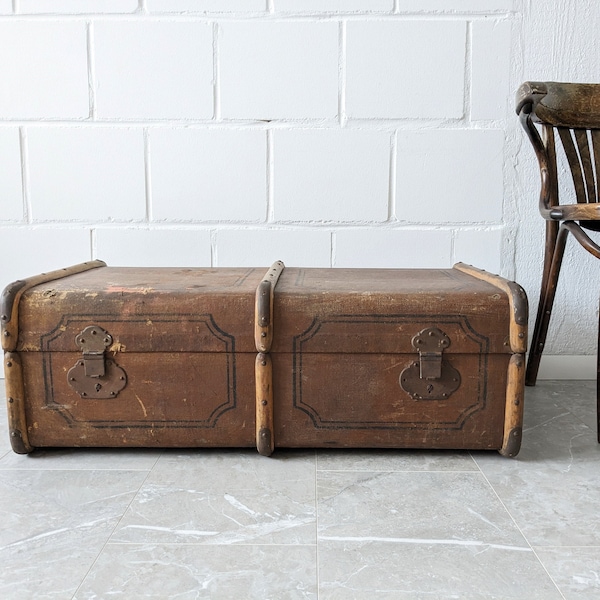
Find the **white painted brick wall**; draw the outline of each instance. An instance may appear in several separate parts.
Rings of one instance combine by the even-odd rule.
[[[507,11],[512,9],[515,2],[520,0],[420,0],[398,0],[398,8],[399,12],[410,12],[425,13],[430,12],[441,13],[484,13],[488,12],[493,13],[497,11]]]
[[[0,221],[14,220],[17,221],[23,219],[23,202],[19,130],[15,127],[9,127],[0,129],[0,171]]]
[[[500,222],[502,217],[503,183],[502,163],[504,134],[499,130],[434,130],[414,132],[402,131],[398,133],[396,184],[396,216],[399,220],[414,223],[463,223]]]
[[[138,0],[62,0],[58,2],[54,0],[18,0],[18,14],[87,14],[120,13],[134,13],[138,8],[139,4]]]
[[[466,23],[462,21],[378,21],[357,22],[353,21],[347,24],[346,42],[347,46],[347,70],[346,109],[349,116],[360,118],[460,118],[464,111],[464,70],[466,46]]]
[[[513,98],[506,95],[505,90],[509,88],[510,65],[511,57],[510,47],[511,43],[511,21],[478,21],[472,24],[472,72],[471,95],[471,119],[476,120],[498,120],[513,112]]]
[[[291,266],[378,267],[447,267],[456,261],[469,262],[523,282],[535,308],[540,269],[543,224],[536,210],[539,178],[533,167],[534,157],[513,113],[513,93],[523,79],[596,81],[600,59],[593,43],[600,21],[595,0],[548,0],[542,12],[523,0],[0,0],[0,250],[5,259],[0,265],[0,287],[11,280],[96,257],[121,265],[220,266],[267,265],[280,258]],[[600,275],[600,261],[567,258],[565,268],[574,270],[558,293],[557,328],[551,335],[549,352],[594,354],[596,290],[582,284]],[[586,275],[577,272],[577,264],[585,264]]]
[[[211,266],[211,235],[209,230],[149,229],[114,229],[97,228],[94,232],[94,256],[100,258],[112,266],[185,267]]]
[[[502,269],[502,229],[461,229],[456,232],[454,243],[454,253],[452,262],[462,262],[473,265],[486,270],[492,273],[499,273]]]
[[[452,233],[447,230],[381,230],[342,230],[336,233],[334,257],[334,267],[389,268],[448,268],[452,266],[451,261]]]
[[[97,114],[99,119],[210,119],[213,114],[213,75],[212,30],[209,24],[194,22],[101,22],[93,26],[93,58]]]
[[[390,136],[387,132],[343,130],[304,130],[282,131],[276,130],[274,134],[274,217],[275,221],[334,222],[386,221],[388,216]]]
[[[261,130],[175,129],[156,129],[150,133],[152,200],[152,218],[156,221],[187,221],[208,222],[213,221],[254,222],[265,221],[267,216],[267,133]]]
[[[237,13],[258,12],[266,10],[266,4],[265,0],[146,0],[146,5],[149,12],[154,13],[190,13],[194,14],[211,13]]]
[[[53,21],[21,21],[3,20],[0,25],[0,119],[86,119],[89,115],[88,72],[87,67],[86,26],[84,21],[57,22]]]
[[[366,14],[393,11],[394,0],[273,0],[275,12],[290,13],[313,12],[352,13]]]
[[[250,20],[245,22],[223,22],[219,31],[221,113],[223,118],[240,119],[281,119],[334,118],[338,113],[338,38],[339,25],[334,22],[259,22]]]
[[[30,206],[31,221],[142,221],[146,217],[143,135],[142,129],[65,127],[26,127],[28,199]]]
[[[51,228],[29,227],[11,227],[1,226],[0,231],[0,251],[5,258],[2,262],[2,277],[6,283],[52,270],[63,268],[69,265],[87,261],[91,259],[91,240],[89,230],[84,228],[61,227]]]
[[[284,230],[264,229],[257,229],[237,230],[227,229],[217,232],[216,237],[216,246],[217,250],[215,265],[221,267],[270,265],[277,260],[281,260],[289,266],[322,267],[331,267],[331,233],[321,229]]]

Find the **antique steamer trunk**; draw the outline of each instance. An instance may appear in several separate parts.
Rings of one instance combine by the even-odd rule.
[[[217,269],[113,268],[96,261],[14,283],[4,291],[1,312],[10,434],[14,450],[22,454],[41,447],[255,447],[268,456],[275,447],[315,447],[495,449],[508,456],[515,456],[520,448],[523,401],[524,354],[526,349],[527,299],[517,284],[462,264],[443,270],[313,269],[286,268],[279,262],[268,269]]]

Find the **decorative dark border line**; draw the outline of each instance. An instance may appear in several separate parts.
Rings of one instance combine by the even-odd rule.
[[[318,333],[322,326],[328,323],[347,323],[351,324],[378,323],[399,324],[412,323],[416,321],[431,322],[431,315],[406,314],[386,315],[370,314],[348,315],[341,314],[322,319],[317,316],[307,329],[293,338],[293,406],[310,417],[316,429],[354,430],[361,429],[397,430],[408,429],[462,429],[469,418],[474,414],[485,409],[487,394],[487,371],[489,338],[475,331],[466,317],[455,315],[437,315],[435,321],[435,325],[451,324],[460,326],[467,336],[480,347],[477,391],[477,396],[475,402],[463,410],[455,421],[428,423],[411,422],[407,423],[373,421],[353,422],[341,420],[324,420],[313,406],[304,401],[302,389],[303,346]]]
[[[237,405],[237,390],[235,344],[235,337],[221,329],[217,324],[212,314],[183,314],[176,317],[167,318],[163,315],[150,313],[145,315],[140,315],[133,319],[129,318],[115,318],[115,314],[79,314],[64,316],[53,330],[41,336],[40,343],[42,350],[42,364],[45,394],[45,407],[57,411],[69,425],[82,422],[72,415],[62,404],[55,402],[53,391],[53,377],[52,360],[53,352],[49,350],[50,343],[64,332],[60,329],[74,323],[86,323],[107,322],[120,323],[145,322],[149,320],[156,322],[169,323],[180,322],[182,317],[192,322],[200,322],[205,324],[212,335],[224,343],[224,352],[220,353],[226,357],[227,400],[213,410],[207,419],[201,420],[191,420],[187,422],[189,427],[210,429],[215,427],[219,418],[227,411],[235,409]],[[145,421],[134,421],[128,422],[100,420],[96,421],[85,420],[89,425],[96,428],[129,427],[133,428],[172,427],[184,427],[180,420],[164,421],[157,423],[149,423]],[[100,400],[100,402],[119,402],[118,398],[114,400]]]

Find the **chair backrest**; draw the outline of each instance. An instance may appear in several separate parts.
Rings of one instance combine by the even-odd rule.
[[[540,197],[540,212],[549,214],[560,204],[558,177],[556,136],[560,139],[571,173],[577,204],[600,203],[600,84],[559,83],[555,82],[525,82],[517,91],[516,110],[534,148],[540,165],[542,180],[542,191]],[[600,222],[584,221],[580,225],[590,229],[600,230]],[[536,123],[540,125],[541,132],[535,127]]]

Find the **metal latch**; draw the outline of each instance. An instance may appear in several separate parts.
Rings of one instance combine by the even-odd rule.
[[[425,399],[436,400],[446,399],[457,390],[461,382],[460,373],[447,362],[443,360],[443,353],[451,344],[450,337],[438,328],[426,328],[413,337],[412,344],[419,354],[419,362],[414,362],[401,372],[399,380],[400,386],[414,398],[421,400]]]
[[[430,328],[422,331],[412,338],[412,346],[418,351],[420,364],[420,379],[439,379],[441,376],[443,351],[450,345],[450,338],[438,328]]]
[[[100,326],[87,326],[81,333],[76,336],[75,341],[82,351],[82,357],[69,371],[67,375],[69,385],[84,398],[114,398],[125,386],[127,382],[126,372],[112,360],[106,356],[105,352],[112,344],[113,340],[111,335]]]
[[[101,328],[96,326],[89,326],[82,331],[75,339],[76,344],[82,349],[83,355],[84,369],[86,377],[103,377],[106,371],[105,366],[105,359],[104,352],[112,343],[112,336],[107,332]]]

